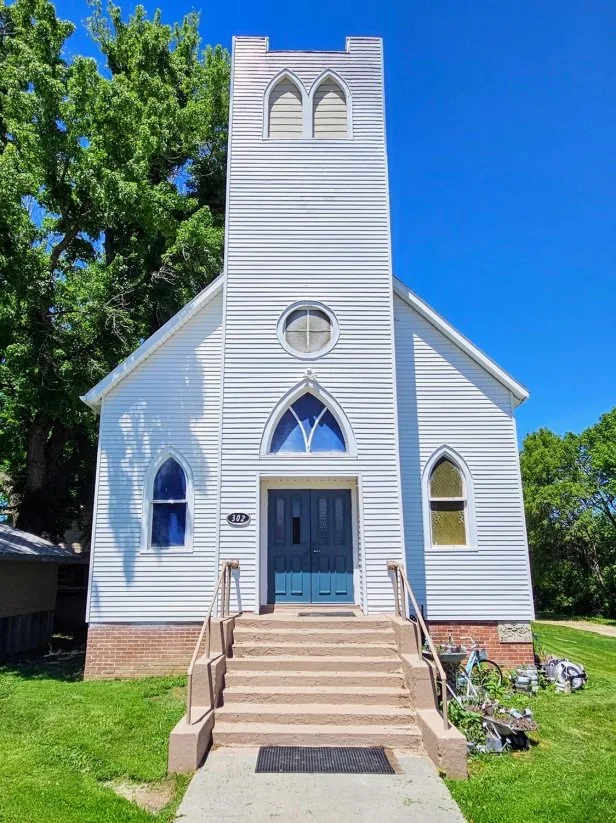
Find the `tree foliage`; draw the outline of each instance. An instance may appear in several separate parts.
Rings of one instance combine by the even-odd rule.
[[[73,23],[58,19],[49,0],[0,0],[0,339],[0,494],[18,527],[58,536],[68,521],[91,507],[97,422],[78,398],[219,273],[222,262],[229,79],[229,55],[220,47],[201,49],[197,15],[191,14],[175,26],[164,25],[158,12],[150,20],[140,5],[127,21],[113,4],[105,10],[95,1],[87,26],[102,59],[66,56]]]
[[[569,433],[561,437],[544,428],[525,437],[521,456],[521,463],[532,570],[536,602],[539,610],[588,615],[616,616],[616,408],[601,417],[598,423],[579,434]]]

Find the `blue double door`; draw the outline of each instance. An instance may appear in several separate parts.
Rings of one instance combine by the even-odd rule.
[[[354,601],[353,588],[353,558],[350,490],[269,490],[268,495],[268,603],[350,603]]]

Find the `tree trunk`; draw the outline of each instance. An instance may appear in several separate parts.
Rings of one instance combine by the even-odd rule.
[[[66,489],[67,477],[65,472],[59,470],[61,457],[69,436],[69,431],[63,424],[53,420],[46,412],[40,411],[36,415],[30,428],[26,458],[26,477],[25,492],[19,506],[15,527],[35,534],[48,536],[53,538],[58,514],[59,504]]]

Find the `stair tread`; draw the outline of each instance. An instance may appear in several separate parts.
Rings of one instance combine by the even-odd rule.
[[[377,732],[385,736],[402,731],[420,736],[420,730],[411,718],[408,723],[402,723],[398,725],[369,725],[357,724],[341,726],[310,724],[291,724],[284,728],[284,732],[301,732],[307,734],[319,734],[326,733],[334,735],[365,734],[372,736]],[[270,732],[278,734],[282,731],[280,725],[271,723],[252,723],[244,725],[240,723],[226,722],[219,720],[217,716],[214,728],[214,732],[235,732],[242,729],[258,734]]]
[[[330,704],[300,703],[287,704],[281,703],[270,704],[266,703],[234,703],[230,705],[225,705],[215,710],[222,715],[230,713],[236,714],[241,713],[252,714],[256,713],[263,714],[308,714],[313,715],[330,713],[334,714],[381,715],[404,715],[412,717],[412,711],[406,707],[396,707],[388,705],[375,704],[339,703]]]
[[[300,660],[305,661],[311,655],[287,654],[279,654],[257,655],[256,654],[251,657],[233,657],[226,661],[243,662],[248,659],[253,663],[258,660],[264,663],[280,663],[284,662],[293,663]],[[327,658],[329,662],[337,660],[343,660],[347,663],[352,662],[356,662],[363,666],[372,663],[391,663],[391,657],[365,657],[361,655],[356,656],[351,654],[338,657],[332,654]],[[324,655],[315,654],[311,657],[318,659]],[[268,665],[263,671],[269,671]],[[250,671],[256,671],[255,668]],[[399,667],[402,668],[402,663]]]
[[[365,626],[355,627],[320,628],[316,627],[312,628],[303,624],[299,624],[295,627],[291,628],[287,627],[279,627],[273,623],[266,626],[252,627],[254,626],[240,626],[235,628],[234,632],[234,636],[246,634],[255,634],[262,630],[267,634],[271,632],[286,635],[295,635],[299,634],[320,637],[336,634],[343,632],[350,635],[375,634],[389,637],[393,637],[393,630],[389,628],[369,627]]]
[[[234,642],[233,649],[256,648],[264,647],[269,648],[275,647],[282,648],[295,648],[302,646],[319,648],[326,646],[331,649],[336,647],[347,648],[351,647],[360,649],[363,648],[369,649],[380,648],[378,649],[396,650],[395,642],[380,643],[376,642],[362,643],[354,643],[350,644],[342,642],[329,643],[325,644],[316,642],[312,643],[277,641],[255,641],[247,640],[244,642]]]
[[[258,677],[269,676],[273,679],[280,677],[287,677],[291,676],[317,678],[320,676],[330,678],[338,675],[342,677],[361,678],[373,678],[376,676],[392,680],[400,680],[402,673],[394,672],[382,672],[378,673],[363,671],[352,672],[341,670],[337,672],[334,670],[314,670],[308,671],[304,670],[292,669],[285,670],[283,669],[273,670],[265,669],[261,670],[251,669],[244,672],[229,672],[230,675],[240,674],[244,676]],[[361,658],[363,662],[370,658]],[[259,658],[251,658],[254,660]]]
[[[296,694],[313,693],[320,694],[324,692],[328,692],[334,694],[366,694],[366,686],[287,686],[283,685],[261,686],[225,686],[224,695],[230,695],[247,692],[248,688],[252,694],[275,694],[281,692]],[[385,696],[391,695],[395,696],[408,693],[406,689],[402,687],[386,686],[379,686],[377,687],[368,687],[371,694],[379,694]]]

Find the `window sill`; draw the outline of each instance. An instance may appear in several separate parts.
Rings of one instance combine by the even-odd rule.
[[[344,452],[328,451],[330,452],[283,452],[262,454],[260,459],[275,460],[281,458],[286,460],[291,459],[302,459],[315,460],[321,458],[325,458],[329,459],[333,458],[352,459],[357,459],[357,455]]]
[[[194,553],[192,547],[148,547],[139,549],[139,555],[148,556],[163,557],[171,555],[175,556],[180,555],[191,555]]]
[[[435,554],[454,553],[460,553],[464,554],[477,553],[479,550],[478,546],[437,546],[429,545],[424,547],[425,553]]]

